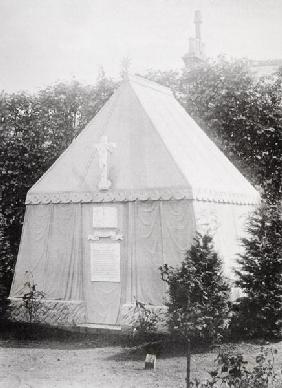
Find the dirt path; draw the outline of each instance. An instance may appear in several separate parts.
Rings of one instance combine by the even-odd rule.
[[[185,357],[175,357],[157,360],[157,369],[153,371],[144,370],[144,359],[134,360],[124,354],[122,348],[118,347],[91,348],[85,349],[74,349],[42,348],[41,344],[33,347],[9,347],[7,343],[5,348],[0,348],[0,388],[97,388],[106,388],[110,387],[119,388],[157,388],[185,387]],[[207,358],[207,355],[195,355],[194,360],[194,366],[201,363],[201,358]],[[214,356],[210,355],[211,363]]]
[[[186,357],[176,357],[158,358],[157,363],[157,369],[153,371],[144,370],[144,356],[133,354],[119,346],[100,345],[96,342],[79,342],[29,341],[1,340],[0,345],[0,388],[107,388],[111,387],[118,388],[185,388]],[[192,355],[192,375],[203,378],[208,376],[207,371],[213,370],[216,353],[200,353]],[[256,345],[242,344],[229,346],[244,354],[251,363],[261,346]],[[282,368],[282,343],[274,344],[278,351],[277,367]]]

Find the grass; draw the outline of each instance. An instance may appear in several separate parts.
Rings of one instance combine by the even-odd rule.
[[[126,347],[125,338],[113,335],[112,336],[77,333],[42,325],[36,325],[2,322],[0,326],[0,387],[3,380],[14,377],[20,380],[22,385],[26,385],[34,388],[62,388],[66,387],[77,388],[105,388],[109,387],[122,388],[156,388],[185,387],[186,363],[183,346],[169,341],[163,341],[158,348],[157,369],[153,371],[144,371],[144,361],[148,348],[140,346],[132,347]],[[203,379],[209,377],[209,371],[214,368],[214,361],[217,355],[218,348],[210,349],[202,347],[193,348],[191,367],[191,376]],[[255,358],[261,347],[261,342],[245,343],[226,343],[222,349],[243,354],[250,366],[255,365]],[[282,342],[270,344],[278,349],[276,368],[282,368]],[[10,380],[7,386],[13,386]]]

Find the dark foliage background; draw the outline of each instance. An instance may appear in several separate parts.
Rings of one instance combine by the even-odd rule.
[[[223,58],[213,61],[191,70],[161,72],[157,71],[149,71],[144,76],[170,87],[174,92],[177,99],[227,156],[252,183],[261,190],[268,202],[277,203],[281,198],[281,172],[282,86],[282,71],[270,77],[259,79],[253,76],[245,60],[228,61]],[[27,191],[52,164],[110,97],[117,85],[102,72],[94,86],[85,86],[77,82],[55,84],[33,95],[24,92],[11,94],[1,91],[0,96],[0,191],[1,195],[0,222],[0,279],[4,294],[8,293],[19,244],[25,207],[24,202]]]
[[[282,326],[282,208],[264,203],[254,213],[249,221],[248,228],[248,235],[242,241],[244,248],[244,253],[240,255],[239,264],[239,268],[237,271],[237,284],[245,294],[234,305],[234,313],[231,325],[231,329],[235,338],[280,338]]]
[[[68,146],[74,138],[96,114],[111,95],[116,87],[116,83],[106,78],[102,72],[94,86],[83,86],[78,82],[73,82],[69,84],[59,83],[42,90],[38,94],[32,95],[21,93],[8,94],[3,91],[0,95],[0,191],[1,196],[0,221],[0,300],[8,295],[20,239],[25,208],[24,204],[26,194],[29,189],[53,163]]]
[[[250,181],[254,185],[260,188],[268,199],[274,202],[281,199],[282,189],[282,158],[281,154],[282,144],[282,71],[278,72],[272,76],[257,78],[251,71],[248,65],[248,61],[242,60],[234,60],[228,61],[223,57],[214,62],[208,62],[189,71],[185,70],[179,73],[173,71],[167,72],[148,72],[145,76],[172,88],[177,98],[186,110],[232,162]]]

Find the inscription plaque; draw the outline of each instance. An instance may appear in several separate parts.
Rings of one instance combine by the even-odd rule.
[[[117,215],[117,209],[116,207],[108,206],[97,206],[93,207],[93,227],[96,228],[117,228],[118,224]]]
[[[90,256],[91,264],[91,281],[116,282],[120,282],[120,243],[91,243],[91,258]]]

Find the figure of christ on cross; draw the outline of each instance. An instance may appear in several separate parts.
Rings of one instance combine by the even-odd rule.
[[[108,152],[110,152],[111,153],[116,146],[116,144],[112,143],[108,143],[107,138],[107,136],[102,136],[99,143],[96,144],[95,147],[98,153],[98,158],[100,171],[100,175],[99,190],[108,190],[111,186],[111,182],[108,178]]]

